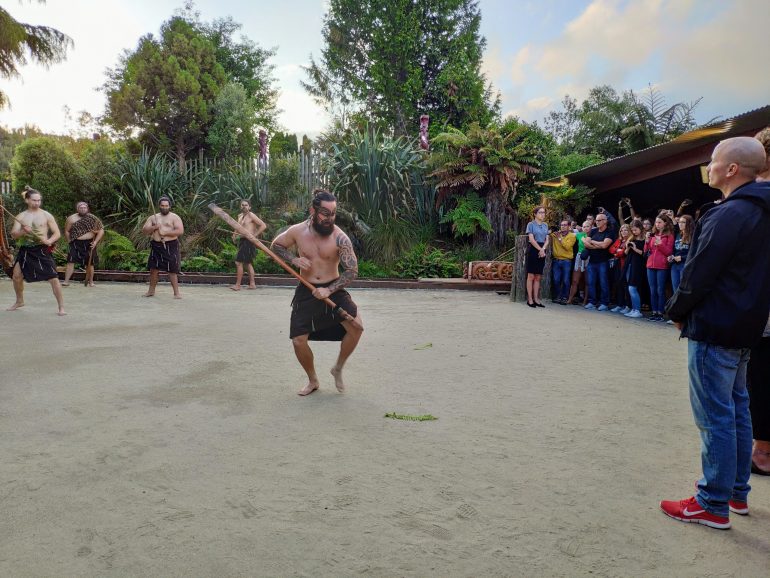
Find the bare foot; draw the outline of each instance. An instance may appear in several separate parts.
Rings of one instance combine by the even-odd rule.
[[[310,394],[319,389],[319,384],[316,382],[309,382],[305,387],[298,392],[298,395],[302,396],[306,396]]]
[[[250,290],[254,290],[256,289],[256,285],[249,285],[247,289]]]
[[[14,311],[24,306],[24,303],[22,302],[16,302],[11,306],[6,309],[6,311]]]
[[[229,288],[234,291],[240,291],[240,286],[230,286]]]
[[[62,281],[60,286],[67,287],[71,284],[67,281]]]
[[[330,371],[335,380],[335,385],[337,389],[340,393],[344,393],[346,387],[343,381],[342,374],[342,369],[340,368],[338,369],[335,365]]]
[[[92,282],[90,282],[85,286],[89,287],[93,287],[96,285]]]
[[[62,309],[60,309],[57,314],[59,316],[64,316],[68,314]]]
[[[181,294],[174,294],[173,298],[176,299],[182,299],[182,298]]]
[[[154,297],[154,292],[149,292],[149,291],[142,296],[144,297]]]

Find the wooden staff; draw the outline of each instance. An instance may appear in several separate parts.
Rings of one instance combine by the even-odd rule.
[[[8,276],[11,277],[13,273],[14,260],[13,255],[7,243],[5,227],[5,222],[2,217],[2,213],[0,211],[0,263],[3,269]],[[0,207],[5,211],[5,207],[3,206],[2,197],[0,197]]]
[[[29,227],[4,207],[2,203],[0,203],[0,209],[1,209],[22,226],[22,228],[27,227]],[[36,235],[37,237],[41,242],[45,240],[46,239],[44,239],[38,235]],[[52,246],[48,246],[51,248],[51,253],[53,249],[53,247]]]
[[[96,247],[91,247],[89,252],[89,256],[85,270],[84,275],[84,286],[88,287],[88,270],[91,266],[92,264],[93,252],[95,248]]]
[[[276,254],[245,228],[222,209],[212,202],[208,206],[215,214],[221,218],[237,232],[270,257],[280,266],[304,285],[313,292],[316,288],[314,285],[305,279],[291,267],[287,264]],[[339,315],[345,320],[349,322],[359,329],[363,329],[360,323],[344,309],[335,303],[329,298],[324,298],[323,301],[333,308],[333,312]]]

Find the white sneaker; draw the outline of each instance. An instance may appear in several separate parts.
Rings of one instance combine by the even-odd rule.
[[[621,311],[621,307],[619,306],[614,306],[610,311],[614,313],[617,313]]]
[[[597,308],[597,311],[603,312],[604,311],[608,311],[609,307],[603,304]]]
[[[630,312],[632,310],[628,307],[624,307],[626,308],[621,309],[619,313],[620,313],[624,315]]]
[[[625,314],[626,317],[633,318],[639,318],[643,317],[642,313],[637,310],[633,310],[628,313]]]
[[[590,302],[584,306],[584,309],[589,310],[593,310],[597,308]]]

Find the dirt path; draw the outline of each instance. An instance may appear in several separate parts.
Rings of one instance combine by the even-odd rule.
[[[183,301],[174,301],[166,284],[152,300],[142,299],[143,285],[70,286],[64,292],[69,316],[58,319],[48,284],[27,286],[27,307],[15,313],[0,312],[0,576],[485,576],[768,576],[770,557],[770,479],[754,479],[749,518],[734,517],[729,533],[669,520],[658,509],[658,500],[687,497],[699,472],[699,442],[689,409],[685,363],[686,347],[671,327],[555,305],[535,311],[492,293],[354,290],[367,327],[361,345],[349,362],[347,395],[337,394],[328,371],[337,353],[335,344],[314,345],[323,388],[306,399],[294,394],[304,382],[288,341],[289,289],[265,288],[236,294],[224,287],[183,287]],[[388,412],[438,415],[434,422],[393,421],[382,416]],[[0,306],[13,302],[11,283],[0,279]]]

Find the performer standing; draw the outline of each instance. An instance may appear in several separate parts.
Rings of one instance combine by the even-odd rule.
[[[14,263],[12,280],[16,296],[16,302],[6,310],[13,311],[24,306],[23,291],[23,281],[30,282],[49,281],[58,305],[58,316],[65,315],[62,292],[55,263],[51,255],[52,248],[61,235],[59,228],[53,216],[41,208],[42,196],[39,191],[26,187],[24,197],[28,208],[17,216],[11,231],[11,237],[19,242],[19,249]]]
[[[308,344],[308,340],[341,341],[339,356],[331,371],[338,391],[345,392],[345,386],[342,374],[343,366],[356,347],[362,334],[361,319],[356,306],[345,287],[356,278],[358,270],[357,260],[350,239],[335,223],[337,205],[335,196],[328,191],[316,190],[310,209],[310,216],[307,221],[292,226],[274,240],[272,250],[285,260],[300,269],[301,276],[317,287],[313,292],[301,284],[297,287],[292,304],[290,335],[298,361],[307,374],[308,384],[297,393],[302,396],[310,394],[319,388],[319,380],[315,370],[313,353]],[[359,327],[350,322],[341,320],[323,300],[327,297],[354,317]],[[338,274],[340,263],[344,272]],[[298,257],[290,250],[295,247]]]
[[[93,287],[94,268],[98,265],[98,256],[96,248],[104,235],[104,228],[102,222],[90,212],[88,202],[81,201],[76,204],[76,213],[68,217],[65,223],[65,236],[69,244],[69,249],[63,286],[68,286],[76,263],[85,269],[86,286]]]
[[[159,199],[158,205],[160,212],[148,218],[143,227],[143,233],[151,237],[151,250],[148,260],[148,268],[150,272],[149,289],[144,297],[154,297],[160,271],[167,272],[171,283],[175,300],[181,298],[178,281],[178,274],[180,270],[181,257],[178,238],[184,233],[184,226],[180,217],[171,211],[171,200],[164,196]]]
[[[246,263],[249,277],[249,284],[248,289],[256,289],[255,280],[255,274],[253,263],[256,253],[256,247],[247,238],[240,238],[238,246],[238,251],[235,259],[236,269],[236,284],[229,288],[238,292],[241,288],[241,283],[244,271],[244,265]],[[245,199],[240,202],[241,213],[238,216],[238,223],[248,230],[252,234],[257,238],[266,230],[267,226],[257,215],[252,212],[250,203]],[[235,242],[239,235],[234,232],[231,239]]]

